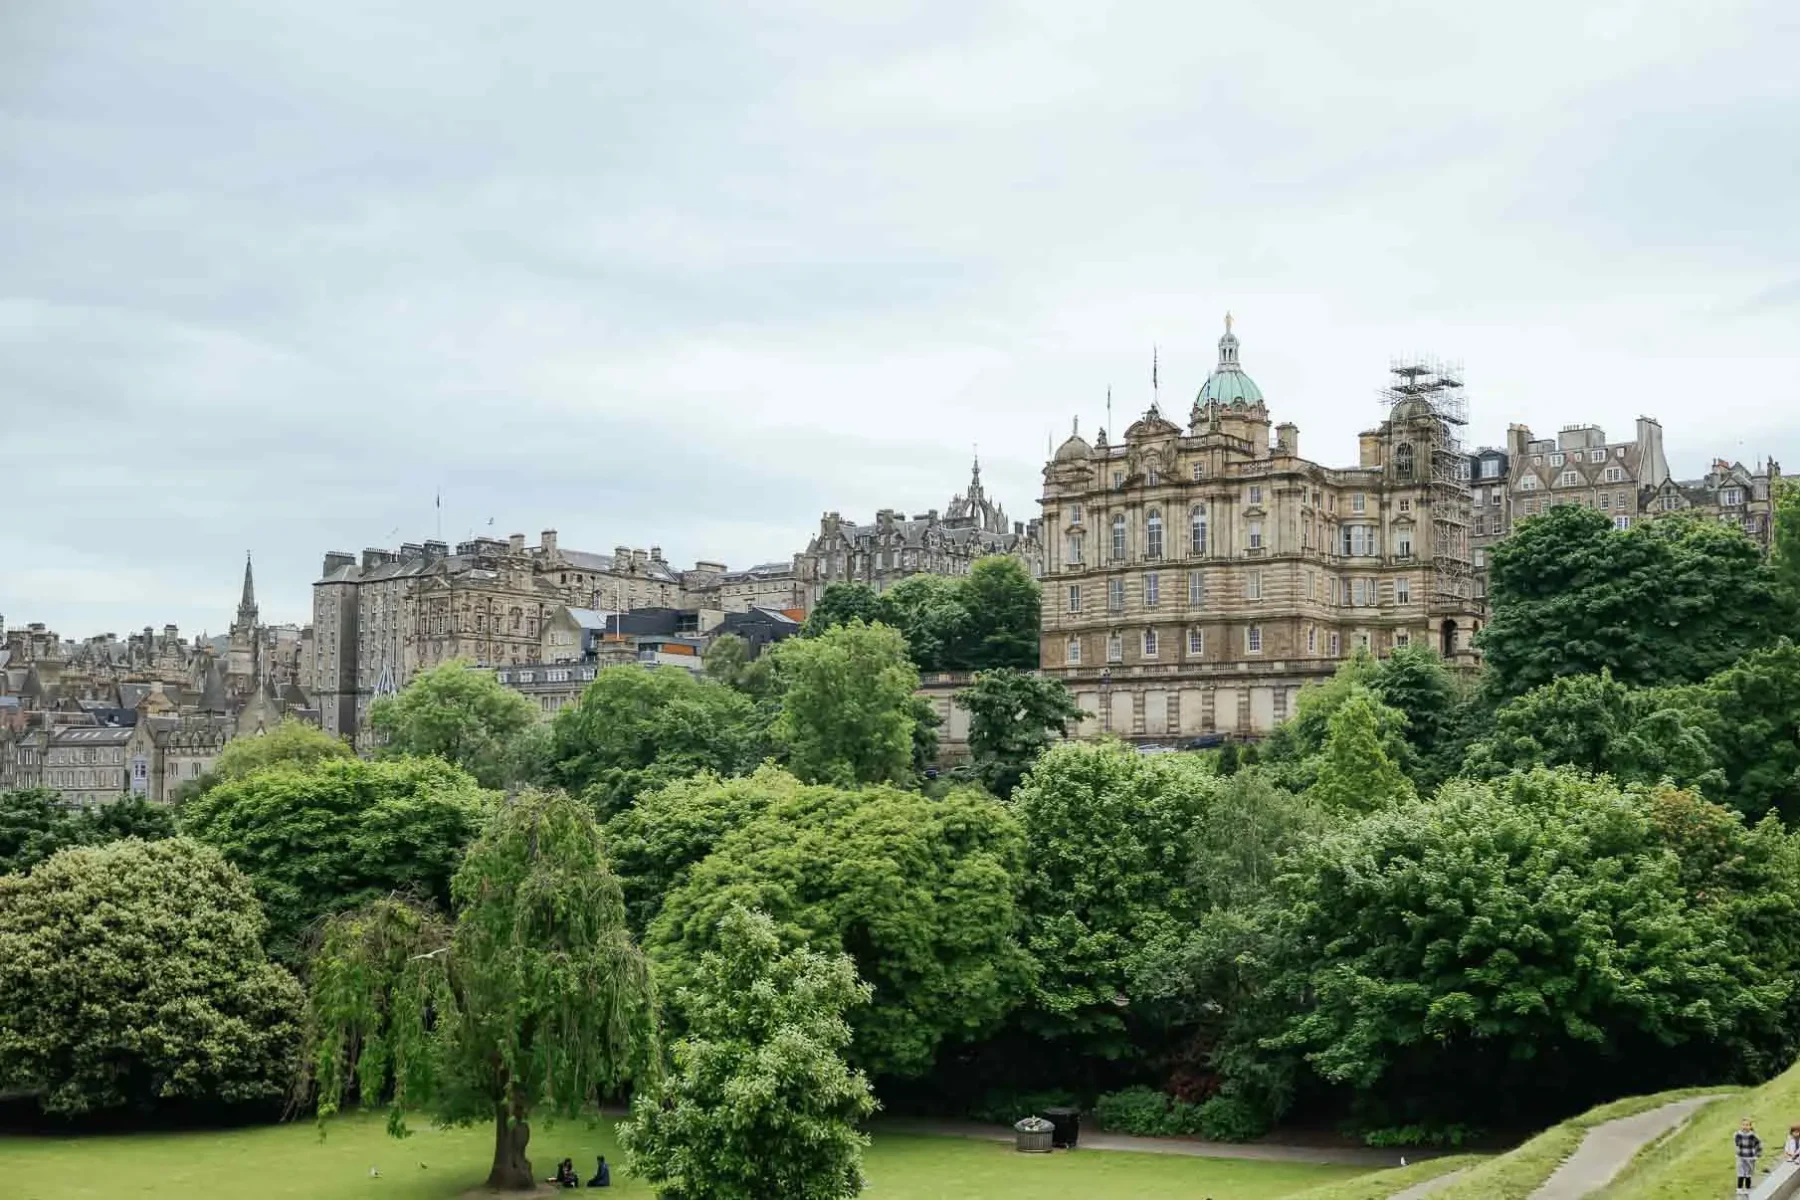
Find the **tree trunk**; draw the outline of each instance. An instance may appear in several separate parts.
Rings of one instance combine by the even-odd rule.
[[[492,1167],[487,1183],[488,1188],[510,1190],[534,1190],[537,1185],[526,1151],[530,1136],[530,1129],[526,1120],[510,1120],[506,1103],[496,1104],[495,1150]]]

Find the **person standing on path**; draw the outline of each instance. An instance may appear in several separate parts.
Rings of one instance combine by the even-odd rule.
[[[1754,1176],[1758,1160],[1762,1152],[1762,1144],[1754,1129],[1754,1121],[1749,1117],[1745,1117],[1734,1137],[1737,1176],[1736,1189],[1737,1200],[1748,1200],[1754,1185]]]

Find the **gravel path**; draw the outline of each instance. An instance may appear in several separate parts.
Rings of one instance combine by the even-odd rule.
[[[1152,1138],[1093,1132],[1085,1128],[1079,1133],[1079,1149],[1154,1153],[1186,1156],[1360,1166],[1376,1169],[1397,1166],[1400,1151],[1345,1145],[1286,1143],[1221,1143],[1192,1138]],[[1011,1143],[1015,1135],[1009,1127],[967,1122],[883,1117],[871,1127],[878,1131],[967,1138]],[[1410,1150],[1405,1153],[1414,1158],[1432,1157],[1428,1152]]]
[[[1674,1102],[1648,1112],[1603,1123],[1590,1129],[1575,1153],[1561,1163],[1545,1183],[1532,1194],[1529,1200],[1580,1200],[1603,1187],[1614,1178],[1645,1144],[1682,1124],[1694,1110],[1719,1098],[1715,1096],[1700,1096]]]

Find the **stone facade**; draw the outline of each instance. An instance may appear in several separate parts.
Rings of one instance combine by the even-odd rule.
[[[1740,463],[1716,459],[1705,476],[1694,480],[1667,480],[1658,488],[1646,490],[1639,501],[1643,512],[1651,517],[1673,512],[1695,514],[1738,527],[1767,553],[1772,547],[1775,502],[1781,482],[1780,464],[1771,459],[1751,469]]]
[[[1094,445],[1072,434],[1045,468],[1043,493],[1044,601],[1040,667],[1069,686],[1089,716],[1081,731],[1155,740],[1220,732],[1260,736],[1289,715],[1300,687],[1333,674],[1342,658],[1361,647],[1379,655],[1410,642],[1435,646],[1455,666],[1472,667],[1481,610],[1472,590],[1468,464],[1454,437],[1462,418],[1457,380],[1420,369],[1400,369],[1385,420],[1361,436],[1358,465],[1333,469],[1301,457],[1295,425],[1272,426],[1262,394],[1240,365],[1238,341],[1227,324],[1218,366],[1201,389],[1184,430],[1153,407],[1114,445],[1102,430]]]
[[[858,524],[844,521],[837,511],[824,514],[818,532],[796,559],[795,571],[802,599],[809,611],[833,582],[862,582],[878,592],[913,574],[966,575],[977,559],[996,554],[1015,555],[1036,575],[1044,573],[1038,522],[1009,522],[1004,509],[987,495],[975,462],[968,491],[954,495],[943,515],[936,509],[907,518],[902,510],[880,509],[873,522]]]

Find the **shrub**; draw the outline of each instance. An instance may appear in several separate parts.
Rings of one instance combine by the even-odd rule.
[[[1197,1133],[1209,1140],[1227,1142],[1242,1142],[1254,1140],[1268,1132],[1269,1123],[1263,1111],[1244,1098],[1232,1095],[1216,1095],[1197,1107]]]
[[[1060,1090],[1019,1091],[1003,1089],[993,1089],[984,1093],[978,1102],[969,1108],[967,1114],[972,1119],[986,1123],[1010,1125],[1028,1115],[1039,1114],[1052,1107],[1072,1107],[1078,1105],[1074,1093]]]
[[[1481,1131],[1467,1124],[1451,1123],[1442,1125],[1407,1125],[1383,1127],[1364,1131],[1361,1136],[1365,1144],[1374,1147],[1440,1146],[1459,1147],[1470,1143],[1479,1136]]]

